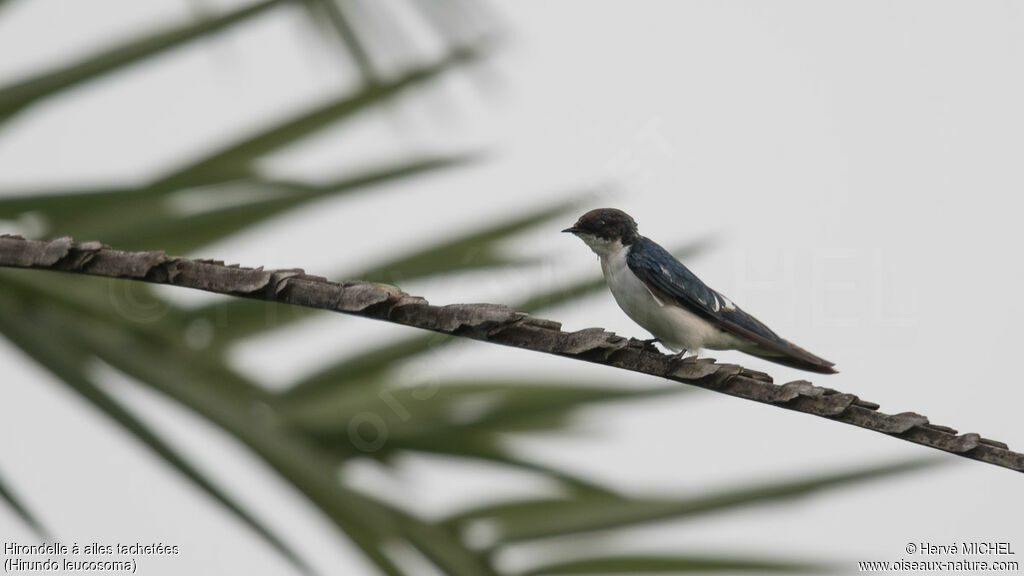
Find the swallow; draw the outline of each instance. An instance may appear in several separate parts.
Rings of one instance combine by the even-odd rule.
[[[779,364],[803,370],[825,374],[835,374],[834,364],[815,355],[780,337],[763,323],[741,309],[728,298],[708,286],[659,244],[639,234],[636,221],[622,210],[603,208],[588,211],[572,226],[562,231],[576,235],[598,255],[605,280],[617,304],[634,321],[653,335],[655,339],[682,357],[688,352],[699,354],[702,349],[723,350],[737,350]]]

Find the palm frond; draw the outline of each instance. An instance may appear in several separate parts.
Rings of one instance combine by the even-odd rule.
[[[365,83],[373,83],[377,81],[378,74],[373,64],[371,56],[346,10],[341,0],[303,0],[304,4],[311,12],[316,23],[326,21],[341,41],[347,53],[356,64]],[[322,14],[322,18],[316,17]]]
[[[483,507],[461,513],[449,519],[448,524],[462,526],[473,521],[486,521],[497,535],[494,546],[515,542],[620,528],[653,521],[687,519],[699,515],[805,497],[830,489],[896,475],[936,465],[936,459],[921,459],[912,461],[862,467],[847,472],[820,474],[795,480],[755,484],[750,486],[681,498],[657,498],[609,499],[595,494],[563,499],[543,499]]]
[[[105,392],[85,375],[86,366],[92,355],[62,333],[52,319],[53,311],[38,309],[40,305],[50,307],[53,303],[52,299],[38,301],[32,293],[5,291],[0,293],[0,331],[27,354],[49,370],[71,389],[86,399],[182,474],[251,529],[300,571],[308,574],[312,572],[299,555],[266,526],[240,505],[227,493],[218,487],[118,400]],[[43,533],[38,523],[20,505],[14,507],[38,532]],[[32,322],[26,322],[26,317],[31,317]]]
[[[49,540],[48,532],[27,505],[16,494],[6,483],[2,474],[0,474],[0,500],[5,501],[18,517],[42,540]]]
[[[455,237],[379,263],[349,275],[368,281],[384,281],[389,278],[413,279],[442,274],[516,264],[516,258],[500,253],[499,243],[513,239],[515,234],[544,223],[565,213],[577,204],[575,199],[507,218],[483,229],[459,234]],[[264,330],[273,330],[310,316],[316,312],[302,309],[284,310],[278,304],[230,299],[209,304],[181,314],[187,321],[200,320],[217,323],[218,329],[213,346],[226,346]],[[373,371],[379,371],[397,361],[418,354],[439,343],[444,337],[429,336],[390,342],[379,349],[361,352],[359,357],[350,359],[353,365],[339,368],[336,373],[331,366],[323,369],[300,385],[314,387],[313,381],[345,379]]]
[[[128,66],[139,63],[190,42],[244,22],[290,0],[263,0],[220,16],[144,34],[73,62],[58,69],[40,74],[4,87],[0,87],[0,124],[11,119],[14,115],[41,100]]]
[[[790,574],[813,573],[829,573],[828,566],[803,562],[785,562],[769,559],[762,559],[696,556],[666,556],[650,554],[642,555],[602,556],[585,559],[548,564],[532,568],[526,572],[522,572],[523,576],[587,574],[592,575],[688,573],[726,573],[730,574],[748,572],[758,574],[775,573]]]
[[[154,192],[213,183],[244,177],[251,173],[253,160],[305,138],[372,106],[382,103],[406,90],[438,77],[447,72],[477,60],[488,53],[492,47],[487,41],[476,44],[455,48],[434,63],[412,67],[396,78],[365,86],[353,93],[344,95],[309,110],[302,111],[246,137],[198,160],[181,167],[155,182],[151,187]]]

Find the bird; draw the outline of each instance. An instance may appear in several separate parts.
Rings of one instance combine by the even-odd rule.
[[[649,332],[680,359],[690,352],[697,356],[702,349],[723,350],[737,350],[782,365],[823,374],[837,374],[833,363],[815,355],[782,338],[756,318],[742,310],[727,297],[708,286],[659,244],[639,234],[637,222],[625,212],[612,208],[598,208],[583,214],[574,225],[562,231],[577,236],[598,255],[605,280],[617,304],[634,321]]]

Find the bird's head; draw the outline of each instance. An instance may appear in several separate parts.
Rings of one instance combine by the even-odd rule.
[[[637,224],[633,218],[621,210],[610,208],[600,208],[588,212],[581,216],[575,224],[562,232],[572,233],[581,239],[600,256],[605,256],[622,247],[631,244],[639,237]]]

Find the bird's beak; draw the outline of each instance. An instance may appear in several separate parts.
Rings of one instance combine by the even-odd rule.
[[[562,230],[563,233],[569,233],[576,234],[580,231],[576,226],[572,226],[572,227]]]

